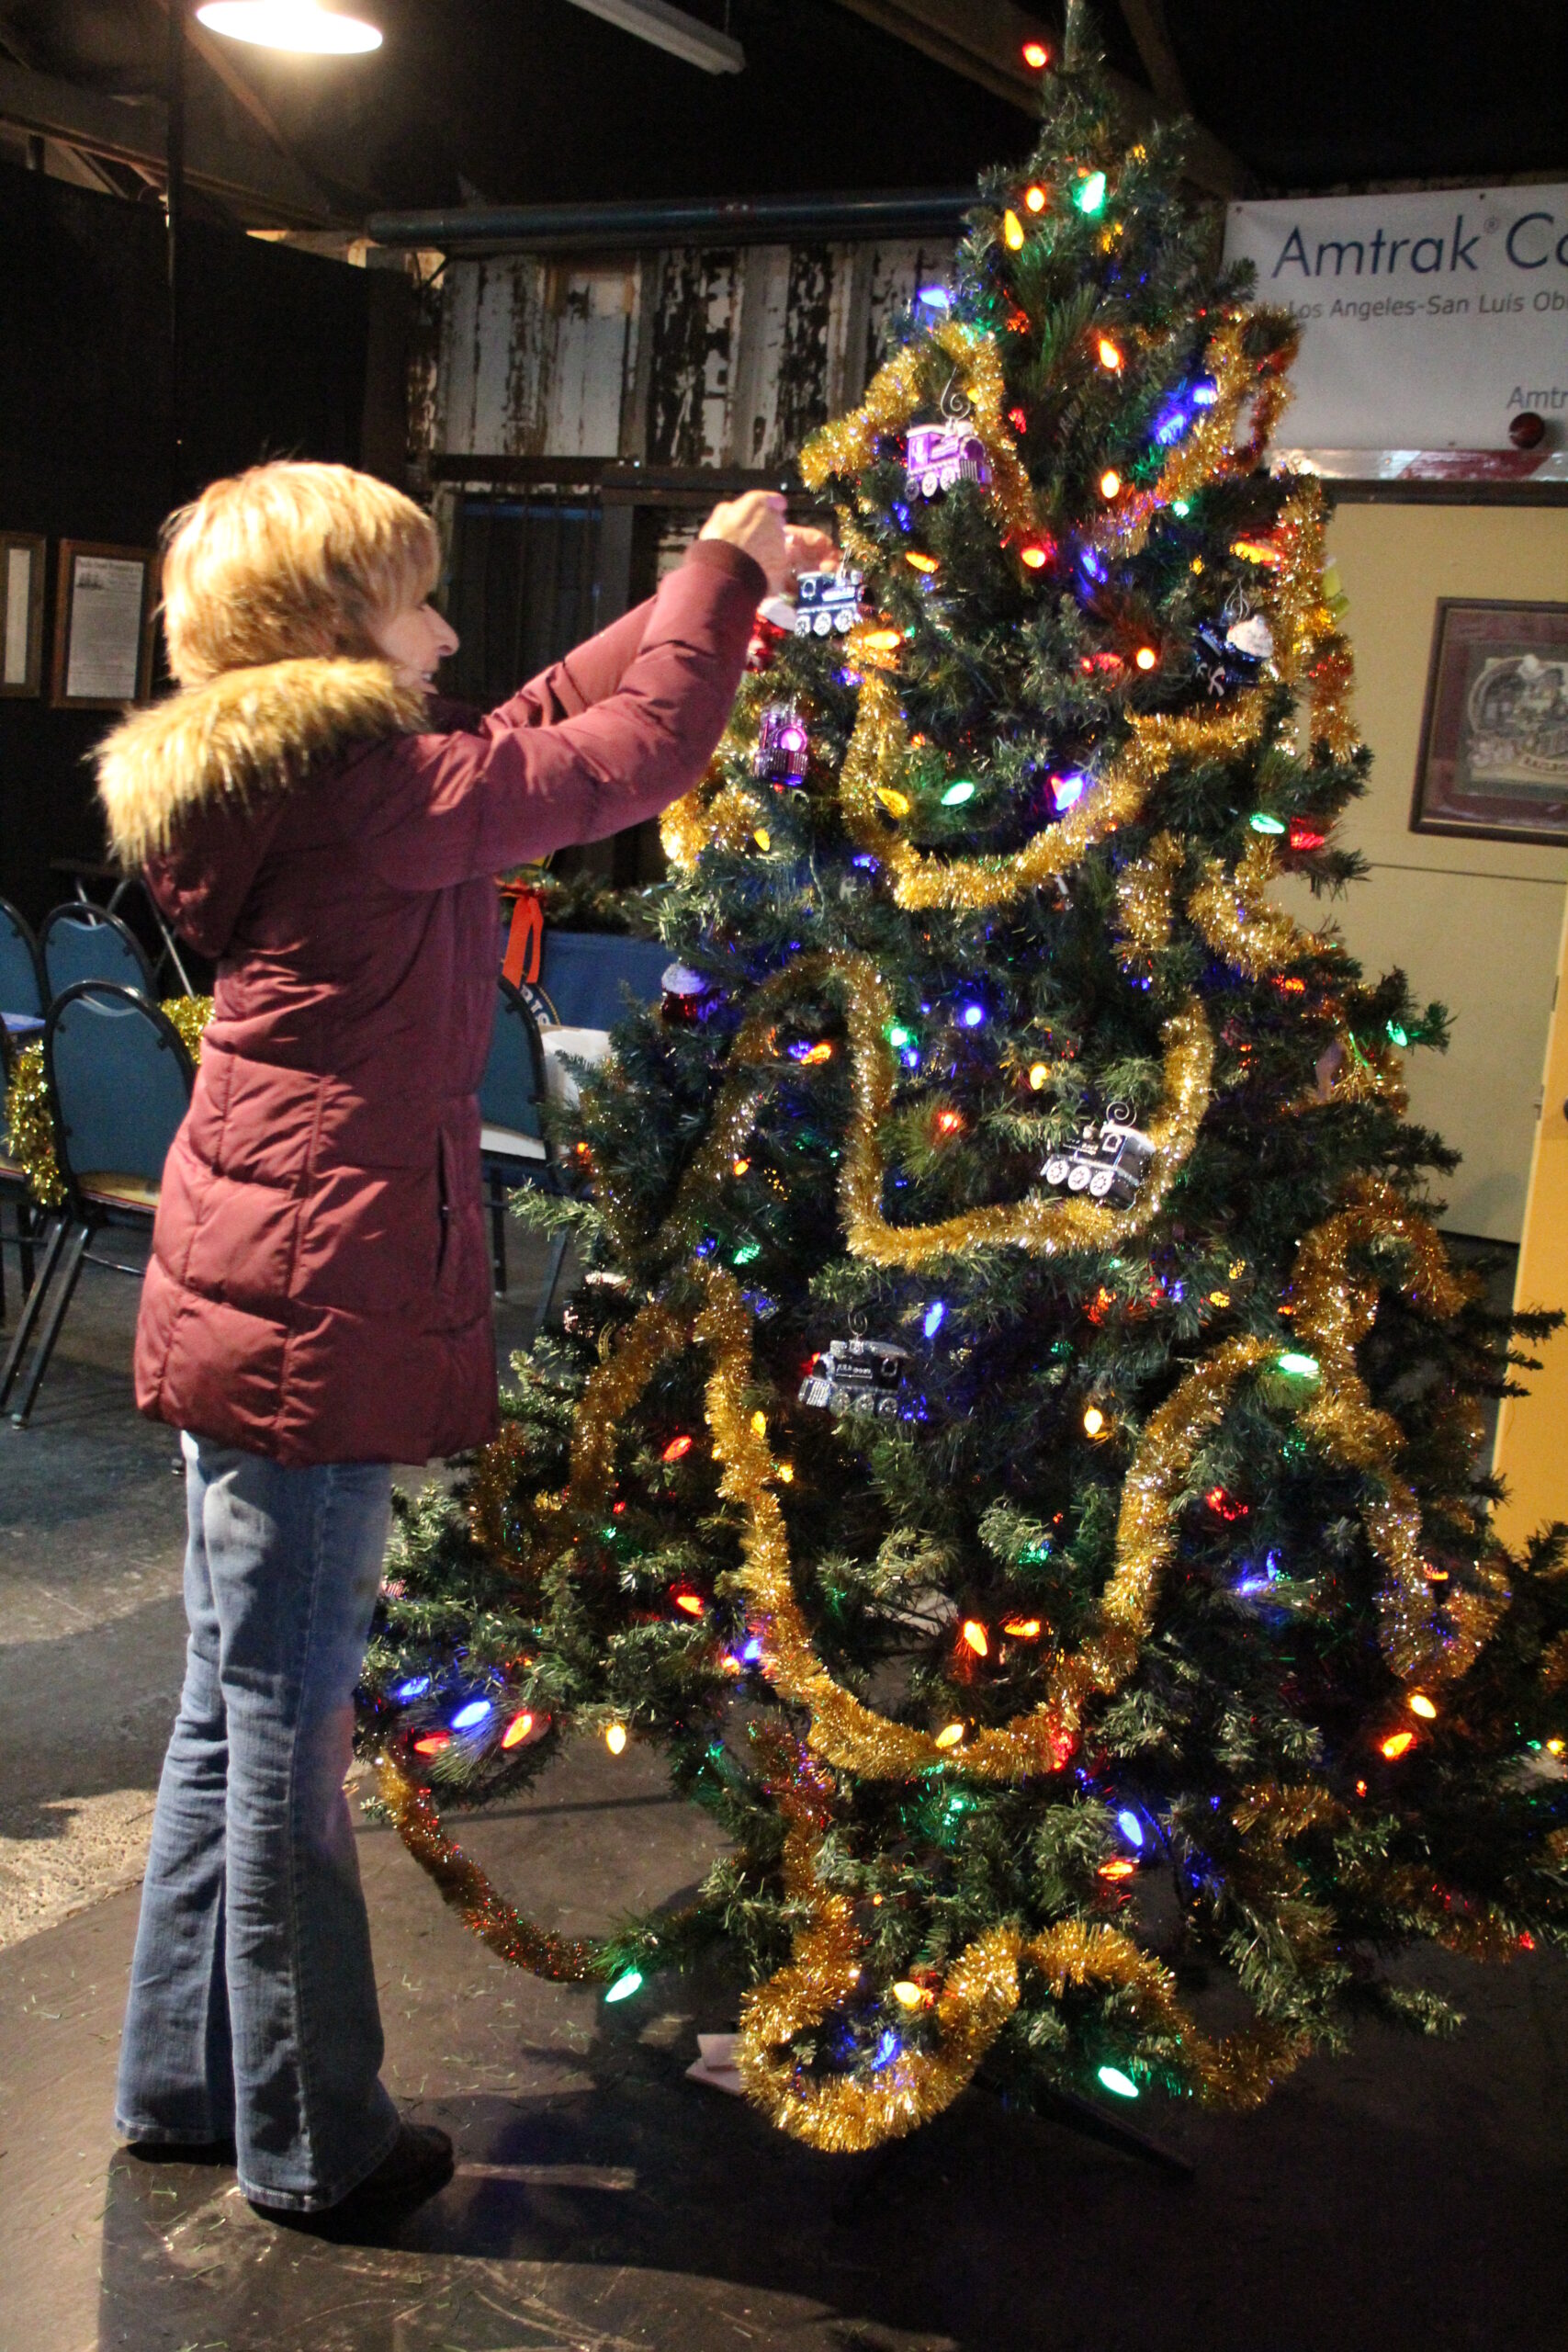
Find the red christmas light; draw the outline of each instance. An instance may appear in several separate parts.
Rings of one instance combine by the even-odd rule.
[[[666,1464],[673,1464],[683,1458],[692,1449],[694,1442],[690,1435],[682,1434],[671,1440],[663,1451],[661,1460]]]
[[[705,1604],[699,1595],[687,1591],[681,1591],[672,1595],[673,1605],[679,1610],[694,1618],[701,1616],[705,1611]]]
[[[1037,40],[1031,40],[1023,43],[1021,52],[1024,63],[1033,71],[1042,71],[1048,65],[1050,53],[1047,47]]]
[[[1207,1507],[1218,1517],[1226,1521],[1233,1521],[1248,1514],[1249,1504],[1233,1496],[1222,1487],[1216,1486],[1209,1490],[1204,1498]]]
[[[1325,846],[1327,833],[1305,819],[1292,818],[1288,829],[1288,842],[1290,850],[1298,854],[1313,852]]]

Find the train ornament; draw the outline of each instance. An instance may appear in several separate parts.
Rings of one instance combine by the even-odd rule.
[[[795,709],[787,704],[766,707],[761,717],[753,761],[753,773],[758,780],[781,785],[800,785],[806,777],[808,764],[808,742],[807,727]]]
[[[909,427],[905,452],[907,497],[930,499],[953,488],[959,481],[970,481],[985,488],[992,480],[990,463],[983,443],[973,431],[947,423]]]
[[[848,634],[861,618],[860,594],[863,576],[858,569],[847,568],[838,571],[813,571],[800,574],[795,584],[795,634],[801,638]]]
[[[1085,1120],[1072,1143],[1049,1154],[1041,1171],[1047,1186],[1054,1192],[1080,1195],[1119,1209],[1132,1205],[1156,1153],[1153,1140],[1133,1125],[1133,1105],[1113,1102],[1100,1116]]]
[[[827,1409],[838,1416],[891,1419],[909,1417],[903,1371],[909,1360],[908,1351],[893,1343],[862,1339],[835,1340],[815,1356],[797,1394],[800,1404]]]

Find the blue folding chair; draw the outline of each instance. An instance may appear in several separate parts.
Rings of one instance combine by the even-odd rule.
[[[546,1133],[542,1113],[546,1098],[545,1057],[537,1023],[518,989],[502,977],[498,990],[491,1044],[479,1091],[481,1159],[491,1215],[494,1283],[498,1296],[506,1291],[505,1223],[508,1191],[528,1183],[555,1194],[565,1191],[564,1166],[558,1148]],[[552,1238],[547,1263],[547,1279],[532,1328],[536,1336],[547,1317],[565,1257],[567,1236],[563,1231]]]
[[[189,1055],[168,1017],[134,989],[88,980],[68,989],[51,1006],[44,1032],[44,1064],[58,1163],[67,1200],[0,1374],[0,1409],[5,1408],[47,1301],[48,1314],[13,1422],[26,1427],[71,1302],[91,1239],[107,1227],[150,1229],[158,1204],[164,1159],[189,1102],[195,1071]],[[141,1278],[142,1268],[96,1257],[93,1261]]]
[[[22,1166],[12,1155],[8,1136],[8,1102],[17,1050],[6,1024],[0,1020],[0,1207],[8,1202],[14,1208],[16,1230],[13,1241],[18,1251],[24,1303],[32,1287],[34,1272],[35,1213],[30,1186]],[[0,1230],[0,1323],[6,1313],[4,1251],[7,1238]]]
[[[56,907],[44,920],[39,944],[50,1003],[81,982],[96,980],[127,989],[151,1001],[154,999],[153,975],[146,954],[125,922],[117,915],[77,899]]]
[[[41,1017],[45,1010],[44,983],[37,943],[29,927],[15,907],[0,898],[0,1012]]]

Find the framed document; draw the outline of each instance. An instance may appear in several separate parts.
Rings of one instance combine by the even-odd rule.
[[[0,695],[13,697],[39,695],[42,684],[43,608],[46,553],[46,539],[30,534],[0,531]]]
[[[1553,844],[1568,843],[1568,604],[1438,599],[1410,823],[1412,831]]]
[[[60,544],[51,700],[55,707],[114,709],[148,697],[151,684],[156,557],[149,550],[66,539]]]

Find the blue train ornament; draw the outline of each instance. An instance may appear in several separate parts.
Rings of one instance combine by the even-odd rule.
[[[795,636],[826,638],[835,633],[847,636],[860,619],[863,574],[858,569],[847,568],[838,571],[813,571],[800,574],[795,584],[794,631]]]

